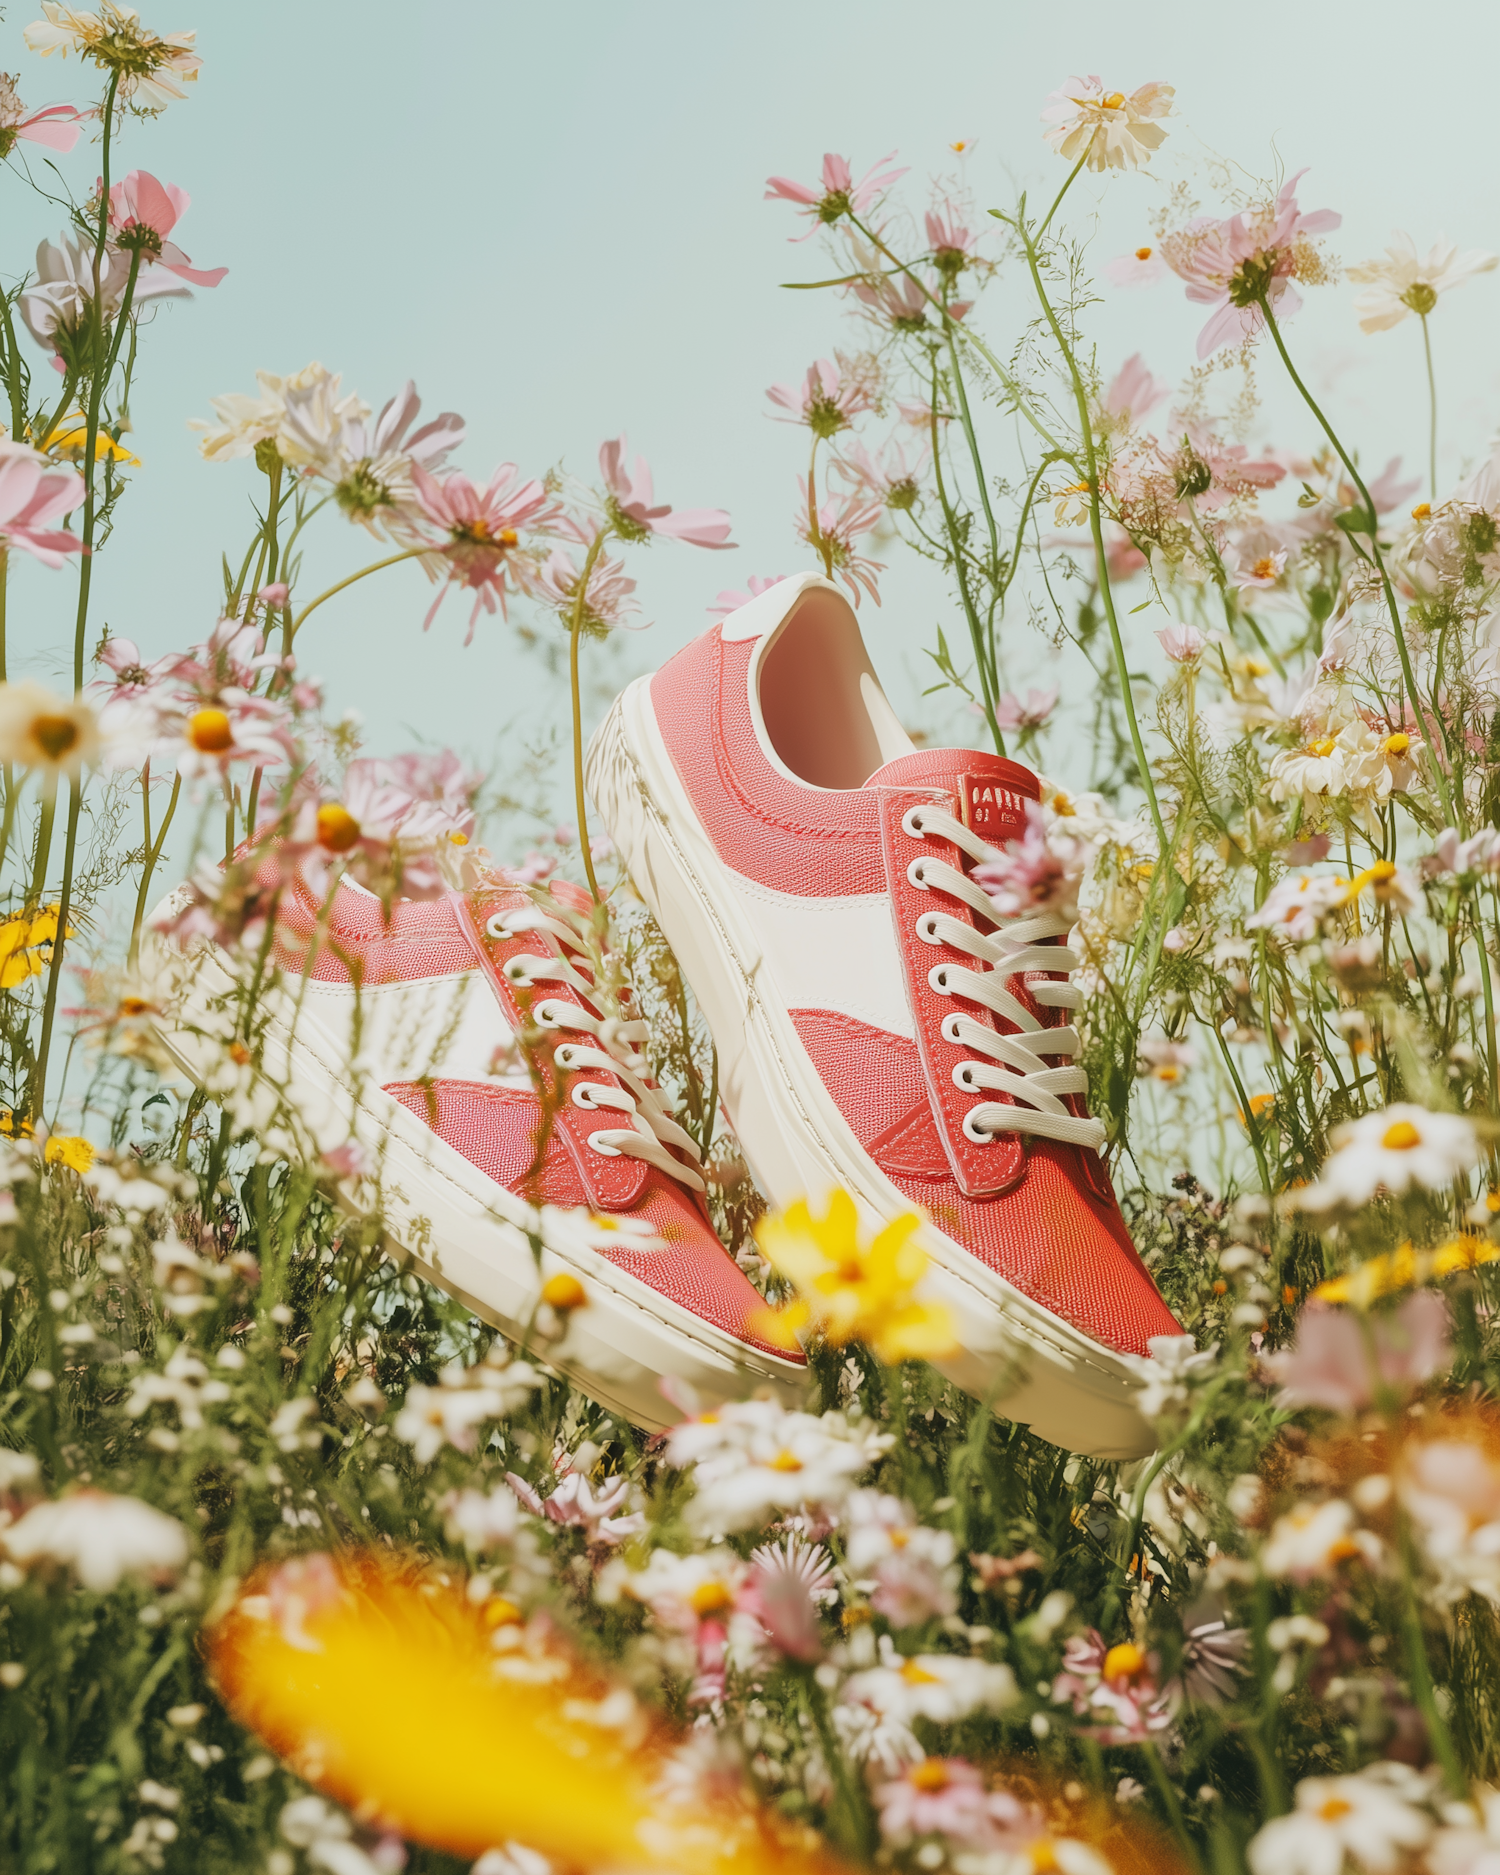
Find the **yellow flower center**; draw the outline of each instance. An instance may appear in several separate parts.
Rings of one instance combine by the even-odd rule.
[[[733,1598],[729,1589],[722,1581],[710,1580],[701,1584],[690,1593],[689,1602],[696,1614],[701,1618],[725,1611],[732,1606]]]
[[[1392,1151],[1405,1151],[1413,1149],[1421,1144],[1421,1135],[1417,1127],[1410,1122],[1405,1120],[1391,1124],[1382,1135],[1381,1144],[1384,1149]]]
[[[543,1301],[559,1313],[569,1313],[583,1306],[587,1299],[583,1284],[574,1276],[566,1272],[553,1275],[543,1285],[541,1295]]]
[[[1029,1845],[1028,1852],[1034,1875],[1051,1875],[1058,1869],[1058,1865],[1053,1844],[1050,1839],[1043,1838]]]
[[[1100,100],[1100,107],[1107,110],[1116,110],[1122,108],[1125,103],[1125,95],[1117,91],[1108,94]]]
[[[1138,1677],[1146,1667],[1146,1656],[1142,1649],[1133,1643],[1121,1643],[1110,1648],[1106,1654],[1103,1666],[1103,1678],[1107,1681],[1132,1680]]]
[[[910,1541],[910,1532],[902,1527],[890,1530],[889,1537],[893,1549],[899,1551],[904,1549]]]
[[[1324,737],[1311,744],[1307,753],[1320,758],[1327,758],[1333,751],[1336,745],[1336,739],[1331,737]]]
[[[1263,556],[1254,563],[1253,573],[1255,577],[1262,579],[1275,579],[1278,575],[1278,570],[1274,559],[1270,556]]]
[[[1411,740],[1409,734],[1398,732],[1387,739],[1384,745],[1385,752],[1390,755],[1403,756],[1410,750]]]
[[[914,1658],[906,1661],[901,1670],[901,1677],[908,1685],[935,1685],[941,1683],[939,1677],[923,1668]]]
[[[1411,510],[1411,517],[1418,522],[1424,522],[1430,519],[1432,511],[1430,503],[1421,502]]]
[[[1330,1797],[1320,1806],[1317,1815],[1326,1822],[1335,1822],[1351,1812],[1353,1806],[1345,1799],[1338,1797]]]
[[[908,1774],[908,1778],[913,1787],[923,1792],[936,1792],[947,1788],[951,1780],[947,1766],[941,1759],[926,1758],[912,1767]]]
[[[70,717],[55,715],[41,715],[34,719],[31,727],[32,737],[50,761],[57,762],[75,746],[79,738],[78,724]]]
[[[222,753],[232,746],[233,734],[229,715],[220,709],[208,708],[197,712],[188,722],[187,739],[198,752],[210,754]]]
[[[787,1473],[795,1473],[803,1469],[803,1463],[791,1450],[781,1449],[770,1463],[770,1469]]]
[[[1141,261],[1145,261],[1152,257],[1153,249],[1149,246],[1143,246],[1135,249],[1135,257]]]
[[[458,831],[451,831],[448,835],[449,842],[456,846],[463,847],[469,844],[468,836]]]
[[[485,1626],[491,1629],[515,1625],[520,1621],[521,1611],[513,1602],[502,1596],[492,1596],[483,1606],[483,1619]]]
[[[341,804],[329,803],[319,807],[316,821],[318,842],[331,852],[340,853],[349,851],[360,838],[360,824]]]

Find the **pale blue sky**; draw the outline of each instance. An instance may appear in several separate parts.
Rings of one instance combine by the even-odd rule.
[[[1453,0],[1432,18],[1386,0],[1359,9],[1281,0],[1231,10],[1183,0],[1041,8],[935,0],[920,8],[877,0],[527,7],[467,0],[424,6],[341,0],[142,0],[147,21],[163,32],[195,25],[206,67],[188,102],[127,131],[119,169],[145,166],[193,195],[179,238],[197,265],[231,268],[221,288],[163,310],[144,347],[134,443],[145,462],[96,573],[96,617],[156,652],[202,637],[214,620],[220,547],[242,545],[252,470],[201,464],[186,425],[217,394],[319,358],[376,406],[413,375],[429,412],[456,407],[470,422],[461,464],[478,476],[508,458],[535,472],[558,460],[589,475],[600,439],[624,429],[653,464],[663,499],[730,509],[742,551],[714,556],[663,542],[634,561],[651,630],[623,643],[615,669],[648,669],[696,632],[718,587],[801,564],[789,525],[801,444],[767,417],[763,389],[853,336],[830,297],[779,292],[776,283],[820,268],[815,244],[789,246],[792,211],[760,199],[769,172],[812,178],[827,148],[866,164],[894,147],[918,170],[951,168],[950,139],[978,136],[968,176],[982,207],[1056,185],[1064,171],[1039,137],[1043,96],[1073,71],[1096,71],[1127,90],[1152,77],[1178,86],[1175,152],[1201,138],[1257,175],[1310,165],[1303,205],[1341,208],[1346,224],[1331,245],[1348,261],[1379,251],[1394,226],[1500,249],[1490,124],[1499,36],[1492,4]],[[425,638],[426,582],[403,566],[321,609],[299,648],[338,708],[361,709],[372,753],[408,745],[413,731],[510,762],[540,726],[561,721],[561,689],[497,619],[462,649],[467,609],[456,594]],[[1294,329],[1296,345],[1368,462],[1424,448],[1420,342],[1414,326],[1371,340],[1356,329],[1348,284],[1315,296]],[[1440,312],[1447,470],[1475,452],[1500,416],[1499,276],[1474,283]],[[925,568],[897,553],[869,632],[898,709],[938,727],[934,706],[916,704],[921,647],[953,609]],[[1157,374],[1176,380],[1189,365],[1200,316],[1174,285],[1095,308],[1091,323],[1107,368],[1141,346]],[[70,638],[72,577],[21,569],[12,596],[13,669],[61,670]],[[1159,185],[1125,176],[1079,190],[1076,218],[1099,206],[1098,260],[1141,240]],[[79,96],[77,65],[35,61],[19,44],[31,6],[20,0],[0,26],[0,58],[32,105]],[[4,177],[2,266],[12,274],[59,218]],[[302,596],[357,565],[366,537],[330,519],[308,553]],[[1264,434],[1287,446],[1311,440],[1278,391],[1268,397]],[[1016,621],[1011,676],[1039,676],[1051,654]],[[1006,350],[1019,302],[1001,286],[984,328]],[[65,172],[86,193],[93,161],[80,145]]]

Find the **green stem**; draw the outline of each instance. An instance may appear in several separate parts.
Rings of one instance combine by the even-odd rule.
[[[1153,1782],[1190,1867],[1198,1875],[1204,1875],[1204,1866],[1196,1844],[1189,1833],[1177,1795],[1154,1742],[1149,1740],[1142,1742],[1140,1749],[1147,1765]]]
[[[135,907],[129,953],[129,963],[133,967],[138,959],[141,934],[151,882],[178,804],[181,787],[180,772],[174,779],[171,795],[154,843],[150,843],[149,826],[149,801],[147,808],[147,851]],[[143,793],[148,784],[148,775],[143,773]]]
[[[71,902],[75,856],[84,782],[81,771],[71,779],[65,847],[63,882],[44,1002],[43,1018],[29,1107],[30,1115],[34,1122],[41,1116],[44,1104],[47,1068],[56,1010]]]
[[[1168,840],[1133,701],[1128,667],[1108,574],[1106,549],[1103,541],[1100,477],[1087,391],[1072,348],[1051,305],[1040,272],[1036,241],[1021,217],[1015,224],[1020,232],[1036,294],[1072,381],[1086,461],[1090,501],[1090,527],[1095,551],[1097,578],[1108,624],[1121,697],[1143,787],[1162,854],[1167,850]]]
[[[285,633],[285,649],[290,651],[296,636],[312,611],[329,599],[361,579],[393,565],[434,551],[430,545],[405,550],[361,569],[339,581],[319,595],[306,606]]]
[[[1436,452],[1437,443],[1438,409],[1434,367],[1428,315],[1420,314],[1429,394],[1429,472],[1430,498],[1434,503],[1437,499]]]
[[[6,374],[11,413],[10,430],[12,440],[23,443],[25,439],[25,404],[22,383],[21,357],[15,333],[9,296],[0,290],[0,326],[3,332],[7,369]]]
[[[1435,714],[1436,738],[1427,726],[1396,598],[1383,560],[1378,541],[1378,519],[1370,494],[1354,463],[1297,370],[1286,347],[1267,295],[1263,291],[1258,299],[1267,329],[1292,381],[1346,469],[1365,506],[1369,528],[1370,550],[1378,571],[1391,620],[1407,694],[1429,749],[1440,747],[1445,762],[1433,761],[1435,783],[1449,824],[1457,825],[1446,776],[1453,771],[1446,727],[1440,714]]]
[[[815,480],[815,467],[819,438],[814,431],[809,461],[808,478],[808,521],[810,542],[823,560],[825,577],[831,581],[833,577],[833,560],[832,547],[825,539],[819,524]]]
[[[55,779],[43,784],[42,804],[31,880],[26,899],[28,909],[33,910],[42,902],[45,886],[46,871],[49,861],[55,809],[57,783]]]
[[[1451,1795],[1460,1800],[1467,1795],[1468,1785],[1451,1732],[1439,1709],[1426,1650],[1420,1597],[1417,1589],[1410,1533],[1403,1523],[1400,1535],[1402,1574],[1402,1624],[1406,1647],[1408,1677],[1414,1701],[1426,1725],[1433,1753],[1445,1776]]]
[[[1087,161],[1090,152],[1086,149],[1062,185],[1046,216],[1037,228],[1035,238],[1039,241],[1045,234],[1058,208]]]
[[[1004,758],[1006,749],[994,710],[996,684],[986,662],[983,632],[969,587],[964,561],[964,549],[943,481],[936,406],[937,402],[935,367],[931,411],[933,465],[935,486],[949,540],[949,549],[971,639],[984,712],[997,754]]]
[[[587,823],[587,809],[584,779],[579,649],[588,585],[594,567],[610,532],[609,527],[602,527],[590,545],[578,583],[570,626],[570,657],[569,662],[573,744],[573,759],[577,832],[584,867],[590,890],[596,902],[603,902],[593,866]]]

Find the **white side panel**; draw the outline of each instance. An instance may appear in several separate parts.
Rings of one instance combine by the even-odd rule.
[[[506,1050],[513,1039],[488,980],[477,970],[437,978],[398,982],[364,988],[357,998],[351,985],[313,981],[287,985],[291,996],[301,998],[301,1020],[312,1020],[340,1061],[353,1059],[357,1009],[359,1019],[359,1061],[362,1071],[378,1086],[430,1076],[500,1085],[531,1086],[523,1066],[516,1065],[500,1076],[489,1072],[498,1052]]]

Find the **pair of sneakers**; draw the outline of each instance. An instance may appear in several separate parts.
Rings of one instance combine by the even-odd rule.
[[[588,785],[631,877],[672,947],[716,1042],[722,1105],[758,1182],[774,1206],[850,1192],[868,1229],[918,1209],[932,1295],[949,1306],[959,1347],[941,1366],[956,1383],[1056,1444],[1098,1457],[1134,1457],[1154,1442],[1135,1405],[1135,1366],[1152,1336],[1180,1333],[1130,1240],[1099,1152],[1104,1131],[1087,1113],[1064,922],[1052,913],[1007,918],[971,875],[972,864],[1022,831],[1038,781],[1021,765],[977,751],[916,749],[880,689],[849,603],[831,582],[809,573],[779,582],[621,694],[588,750]],[[640,1052],[647,1033],[624,992],[590,961],[586,894],[556,881],[544,895],[489,877],[470,890],[392,908],[345,883],[322,905],[296,880],[279,897],[273,941],[281,979],[266,1005],[265,1063],[318,1137],[358,1141],[381,1158],[384,1223],[392,1248],[510,1337],[524,1335],[544,1283],[576,1300],[555,1364],[609,1409],[653,1430],[673,1421],[664,1378],[720,1399],[761,1387],[800,1396],[803,1363],[755,1332],[763,1301],[710,1225],[698,1146],[668,1113]],[[233,993],[237,964],[210,942],[188,955],[180,1024],[164,1037],[182,1067],[201,1079],[212,1069],[211,1012]]]

